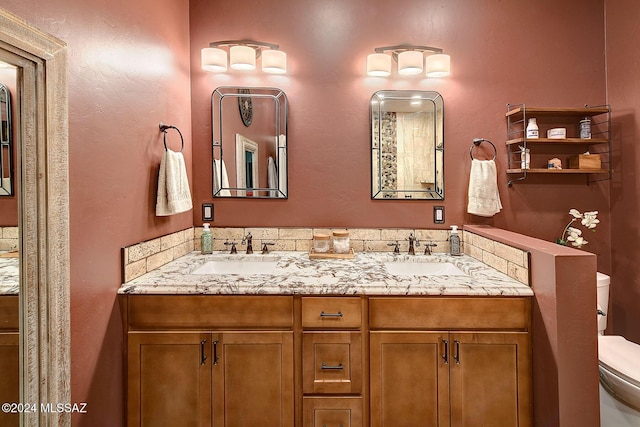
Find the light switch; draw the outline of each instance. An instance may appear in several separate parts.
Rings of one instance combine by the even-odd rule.
[[[203,203],[202,206],[202,215],[203,221],[213,221],[214,217],[214,208],[212,203]]]
[[[438,224],[442,224],[445,222],[444,207],[445,206],[435,206],[434,209],[434,223]]]

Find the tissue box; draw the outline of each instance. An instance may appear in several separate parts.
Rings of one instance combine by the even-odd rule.
[[[601,158],[600,154],[580,154],[580,155],[569,157],[569,167],[572,169],[601,169]]]

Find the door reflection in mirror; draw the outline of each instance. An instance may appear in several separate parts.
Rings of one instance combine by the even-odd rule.
[[[0,196],[14,196],[14,163],[13,142],[12,144],[13,134],[12,127],[11,96],[9,88],[6,84],[0,82],[0,121],[1,125],[0,132]],[[15,74],[15,68],[12,70],[7,67],[1,69]]]
[[[226,86],[217,88],[212,95],[213,158],[212,163],[213,196],[218,197],[288,198],[287,172],[288,164],[287,124],[288,106],[287,99],[283,91],[275,88],[241,87]],[[251,121],[247,122],[246,115],[250,105]],[[245,102],[248,97],[252,102]]]
[[[431,91],[401,91],[390,90],[375,92],[370,101],[371,120],[372,190],[371,199],[411,200],[417,199],[444,200],[443,159],[444,152],[443,129],[444,122],[443,111],[443,99],[439,93]]]

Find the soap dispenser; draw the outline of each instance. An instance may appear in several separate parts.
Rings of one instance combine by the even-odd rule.
[[[213,250],[213,240],[211,232],[209,223],[203,223],[203,231],[201,237],[201,254],[211,254]]]
[[[457,230],[458,226],[453,225],[452,227],[451,225],[451,234],[449,238],[450,244],[450,255],[455,256],[460,256],[461,254],[461,250],[460,237]]]

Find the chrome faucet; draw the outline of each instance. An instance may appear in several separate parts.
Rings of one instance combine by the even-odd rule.
[[[247,246],[246,250],[246,254],[253,254],[252,241],[252,235],[250,232],[245,236],[243,238],[241,244],[244,245],[246,244]]]
[[[226,246],[231,246],[230,254],[237,254],[237,247],[236,249],[237,242],[229,242],[228,240],[224,242],[225,247]]]
[[[276,244],[273,242],[263,242],[262,253],[263,254],[267,254],[269,251],[268,246],[272,246]]]
[[[400,253],[399,246],[399,242],[397,241],[393,242],[391,242],[387,243],[387,246],[394,246],[393,254],[398,254]]]
[[[420,246],[420,244],[418,240],[414,235],[413,233],[410,233],[410,235],[408,239],[409,241],[409,245],[408,254],[411,255],[415,255],[415,252],[414,243],[416,247],[419,246]]]
[[[436,247],[438,245],[432,242],[430,242],[425,244],[425,250],[424,255],[431,255],[432,253],[432,247]]]

